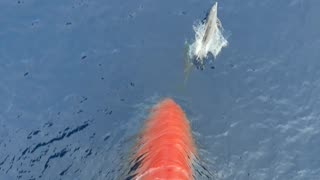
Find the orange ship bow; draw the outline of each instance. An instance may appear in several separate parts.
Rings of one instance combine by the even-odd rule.
[[[134,169],[133,179],[142,180],[193,180],[192,162],[197,154],[190,128],[189,123],[182,109],[171,99],[165,99],[156,105],[151,111],[151,113],[146,121],[140,137],[137,144],[134,156],[134,164],[130,170]]]

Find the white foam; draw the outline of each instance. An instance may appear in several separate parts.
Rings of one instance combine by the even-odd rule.
[[[207,18],[204,22],[199,22],[194,25],[193,28],[195,32],[195,41],[190,45],[188,54],[190,59],[194,59],[200,63],[201,64],[203,64],[204,59],[206,59],[208,55],[208,53],[211,53],[215,59],[220,52],[222,48],[227,46],[228,44],[227,40],[226,39],[223,35],[222,33],[223,29],[220,21],[217,16],[217,2],[216,2],[211,9],[209,14]]]

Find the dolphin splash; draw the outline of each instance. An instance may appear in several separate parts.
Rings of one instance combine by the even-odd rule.
[[[223,28],[220,20],[218,19],[217,14],[217,9],[218,3],[216,2],[213,6],[208,14],[208,15],[204,21],[200,22],[193,26],[193,28],[195,32],[195,40],[188,48],[188,58],[193,61],[193,64],[203,66],[204,62],[204,61],[208,56],[209,53],[211,53],[215,59],[223,47],[227,47],[228,43],[226,39],[223,35],[222,32],[223,32]]]

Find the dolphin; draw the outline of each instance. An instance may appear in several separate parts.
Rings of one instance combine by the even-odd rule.
[[[197,59],[199,61],[207,57],[207,55],[210,45],[212,42],[213,38],[216,34],[216,31],[219,31],[219,28],[222,28],[221,23],[217,16],[217,9],[218,3],[216,2],[211,9],[204,23],[205,28],[204,33],[204,34],[198,43],[198,45],[196,48],[194,53],[196,57],[196,61]]]

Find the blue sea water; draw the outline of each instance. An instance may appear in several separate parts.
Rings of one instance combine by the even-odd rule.
[[[172,97],[183,107],[190,121],[202,160],[215,179],[231,180],[236,179],[275,180],[292,179],[296,180],[317,179],[320,175],[320,159],[318,155],[320,139],[320,112],[319,108],[320,90],[320,25],[319,16],[320,0],[267,0],[263,1],[253,0],[242,1],[238,0],[219,1],[218,15],[228,35],[229,44],[212,63],[208,63],[203,71],[195,69],[190,73],[188,80],[184,84],[184,43],[195,38],[192,26],[196,20],[202,20],[215,1],[185,0],[172,1],[122,0],[54,0],[0,0],[0,179],[8,180],[21,179],[116,179],[124,166],[132,144],[150,107],[163,97]]]

